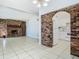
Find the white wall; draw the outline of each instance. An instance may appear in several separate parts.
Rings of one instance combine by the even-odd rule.
[[[59,42],[56,40],[63,39],[61,40],[66,40],[70,41],[70,36],[66,34],[69,33],[70,33],[70,14],[66,12],[62,11],[57,13],[56,13],[52,19],[53,19],[53,38],[54,36],[53,40],[54,38],[54,43],[55,43]],[[65,29],[61,30],[63,29],[59,29],[59,27],[63,27]],[[68,25],[68,23],[69,23],[69,24]]]
[[[40,15],[42,15],[49,12],[57,10],[63,8],[67,7],[71,5],[73,5],[79,3],[79,0],[50,0],[50,1],[47,7],[41,7],[40,10]]]
[[[27,36],[29,37],[38,39],[39,37],[39,20],[36,20],[39,18],[36,17],[32,18],[32,19],[27,21]]]
[[[41,44],[41,17],[39,12],[39,44]]]

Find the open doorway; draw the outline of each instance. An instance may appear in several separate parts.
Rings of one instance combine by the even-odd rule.
[[[70,14],[69,13],[64,11],[59,11],[61,12],[58,12],[54,15],[52,19],[53,21],[53,40],[54,42],[53,43],[54,45],[58,43],[60,39],[61,40],[65,40],[70,41],[70,35],[69,35],[71,31],[70,30]]]

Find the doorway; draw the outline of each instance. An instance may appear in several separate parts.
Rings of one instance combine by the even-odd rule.
[[[54,45],[58,43],[60,39],[61,40],[65,40],[70,41],[70,35],[69,35],[71,31],[70,28],[70,14],[68,12],[62,11],[57,12],[55,15],[54,15],[52,19],[53,23],[53,40],[54,42],[53,43]]]

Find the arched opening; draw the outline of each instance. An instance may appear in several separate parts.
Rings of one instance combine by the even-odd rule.
[[[53,43],[54,45],[58,43],[60,39],[61,40],[65,40],[70,41],[70,35],[69,35],[71,31],[70,30],[70,14],[68,12],[62,11],[57,12],[55,15],[54,15],[52,19],[53,23]]]

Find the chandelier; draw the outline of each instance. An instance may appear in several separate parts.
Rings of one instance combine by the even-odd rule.
[[[48,2],[51,0],[33,0],[33,4],[37,5],[37,7],[46,6],[48,6]]]

